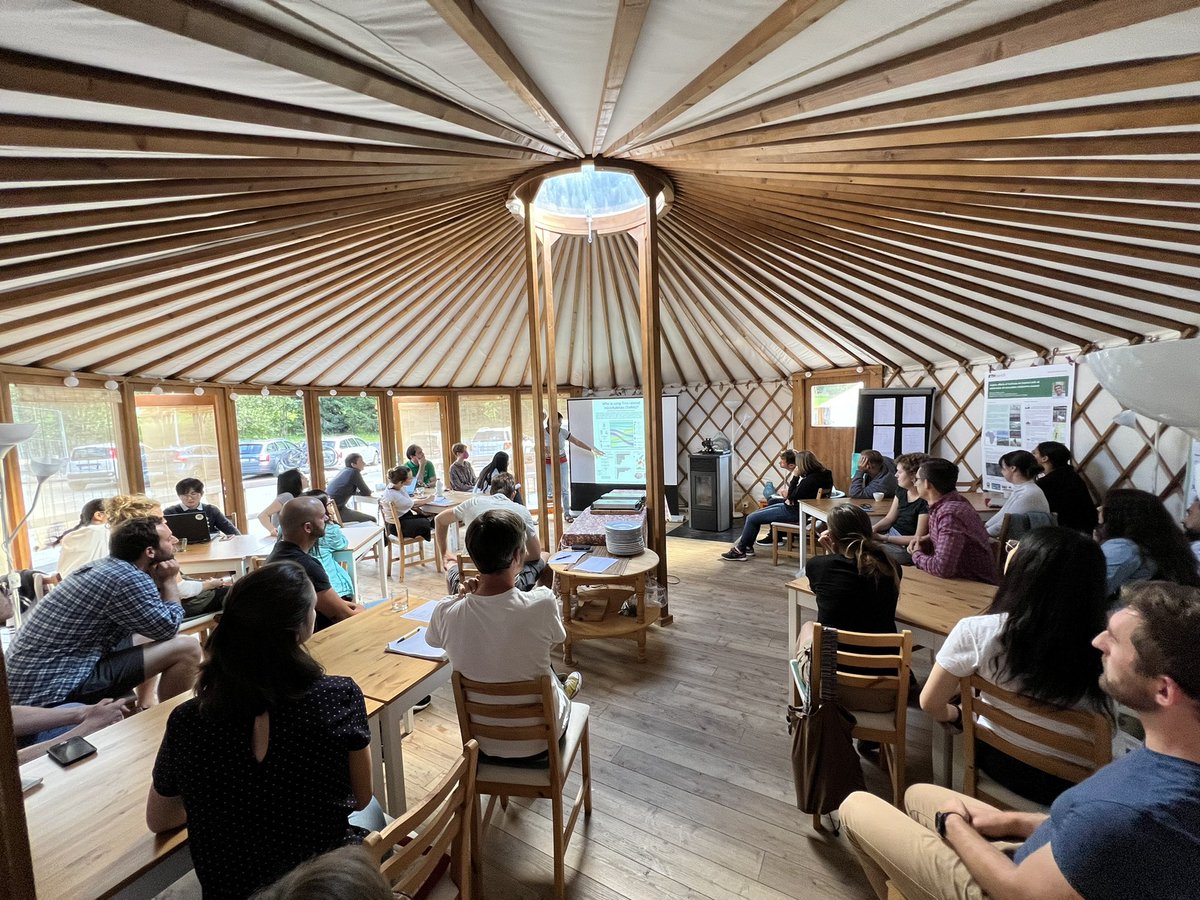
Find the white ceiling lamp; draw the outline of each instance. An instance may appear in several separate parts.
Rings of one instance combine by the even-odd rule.
[[[392,397],[394,393],[393,390],[389,389],[386,392],[386,396],[391,397]]]
[[[73,371],[63,378],[63,384],[69,388],[79,387],[80,381]]]
[[[294,393],[297,398],[303,398],[304,394],[303,390],[301,389],[296,389]]]
[[[368,396],[368,392],[366,390],[362,390],[358,393],[360,398],[365,398]]]
[[[163,387],[159,384],[156,384],[151,388],[150,393],[154,395],[159,396],[163,395],[164,391]]]
[[[205,392],[205,388],[201,386],[196,386],[193,390],[193,394],[197,396],[202,396]]]
[[[270,389],[265,386],[260,389],[261,396],[266,397],[270,397]]]
[[[231,400],[236,401],[242,396],[236,391],[231,391],[230,396]]]
[[[117,391],[120,386],[118,382],[112,379],[110,379],[105,381],[103,386],[106,390],[113,391]]]
[[[329,393],[329,396],[337,396],[337,392],[338,393],[336,389],[330,389],[328,393]]]

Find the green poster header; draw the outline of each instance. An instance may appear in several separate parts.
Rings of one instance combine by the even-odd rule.
[[[990,382],[988,388],[988,399],[1038,399],[1058,397],[1066,399],[1069,380],[1065,375],[1060,377],[1032,378]]]

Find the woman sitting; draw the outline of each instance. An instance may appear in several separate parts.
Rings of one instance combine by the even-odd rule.
[[[827,555],[816,556],[807,562],[805,572],[817,603],[817,621],[824,626],[849,631],[882,634],[895,633],[895,614],[902,574],[897,562],[875,538],[867,512],[852,504],[841,504],[829,512],[826,529],[819,541],[828,551]],[[894,708],[895,695],[886,696],[882,691],[857,688],[838,688],[839,701],[848,708],[877,711],[884,711]],[[808,622],[801,629],[797,650],[802,659],[812,642],[812,623]],[[863,670],[867,674],[879,674],[879,670]],[[871,653],[872,648],[863,648],[860,652]]]
[[[1097,533],[1107,565],[1107,593],[1111,602],[1117,602],[1120,588],[1128,582],[1154,579],[1171,581],[1188,586],[1200,587],[1200,577],[1197,573],[1196,559],[1182,530],[1173,520],[1160,500],[1148,492],[1130,489],[1117,489],[1109,492],[1099,513],[1100,522]]]
[[[415,509],[413,498],[404,487],[414,478],[411,469],[404,465],[391,468],[386,474],[390,485],[379,494],[386,529],[391,536],[401,534],[406,538],[418,537],[430,541],[432,533],[432,520]],[[392,514],[385,505],[389,501],[398,519],[393,522],[390,517]]]
[[[1091,642],[1106,626],[1104,558],[1095,543],[1073,529],[1049,526],[1031,530],[1023,537],[999,586],[993,602],[984,614],[959,620],[936,655],[936,662],[920,697],[920,706],[934,721],[961,725],[961,707],[950,702],[959,694],[959,678],[977,674],[998,686],[1054,707],[1108,712],[1108,705],[1098,683],[1102,658]],[[981,742],[976,747],[977,766],[1006,788],[1046,806],[1072,783],[1040,771]],[[1075,737],[1083,736],[1077,730],[1013,708],[1006,708],[1012,715]],[[1043,750],[1042,746],[997,725],[988,725],[997,735],[1021,748]],[[1086,766],[1088,762],[1062,753],[1054,755]]]
[[[915,480],[918,469],[930,457],[923,453],[907,453],[896,458],[896,476],[899,489],[891,502],[890,510],[885,517],[873,526],[873,530],[887,552],[903,565],[912,565],[912,560],[906,549],[914,539],[926,536],[928,529],[928,503],[920,496]]]
[[[510,457],[508,453],[503,451],[497,451],[489,463],[481,472],[475,484],[475,490],[485,494],[490,494],[493,475],[509,472]],[[520,490],[521,485],[517,483],[517,491],[512,500],[519,505],[525,505]]]
[[[294,468],[281,472],[277,477],[277,494],[274,500],[257,517],[259,521],[268,532],[271,537],[278,537],[279,515],[285,503],[299,496],[310,487],[308,476]]]
[[[104,500],[98,498],[87,501],[82,508],[78,524],[62,533],[50,546],[60,548],[58,571],[60,578],[66,577],[82,566],[106,557],[109,552],[109,532]]]
[[[1034,448],[1033,455],[1043,471],[1036,484],[1045,495],[1051,511],[1056,514],[1059,526],[1073,528],[1091,536],[1097,526],[1097,515],[1096,504],[1084,480],[1072,466],[1070,450],[1062,443],[1050,441],[1040,443]]]
[[[749,514],[746,519],[742,534],[730,550],[720,556],[723,560],[740,561],[755,556],[754,545],[762,526],[775,522],[797,523],[799,519],[798,500],[815,499],[820,490],[831,491],[833,487],[832,473],[808,450],[795,451],[795,464],[792,480],[783,503],[770,505]],[[793,451],[785,451],[780,457],[785,457]]]
[[[349,543],[340,525],[336,520],[337,511],[336,504],[324,490],[312,489],[303,494],[320,500],[327,511],[328,519],[325,524],[325,532],[309,553],[318,558],[329,579],[331,586],[341,598],[354,601],[354,584],[347,570],[334,559],[333,553],[347,548]]]
[[[1038,487],[1034,480],[1041,468],[1032,454],[1021,449],[1007,453],[1000,457],[999,463],[1002,476],[1013,487],[997,513],[986,522],[987,533],[993,537],[998,537],[1002,529],[1005,515],[1025,514],[1035,512],[1049,514],[1051,510],[1046,495]],[[984,503],[990,507],[994,505],[991,499],[987,498]]]
[[[284,562],[267,565],[236,582],[221,621],[210,639],[194,697],[171,712],[155,765],[146,814],[148,827],[157,834],[187,825],[192,859],[205,899],[246,898],[316,854],[361,841],[368,831],[349,824],[347,816],[371,803],[370,736],[363,695],[350,678],[326,676],[303,646],[313,632],[316,597],[308,577],[298,564]]]

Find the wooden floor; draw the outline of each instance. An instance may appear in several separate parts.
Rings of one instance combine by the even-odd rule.
[[[668,538],[672,626],[650,630],[645,664],[637,664],[633,642],[591,641],[574,645],[577,664],[585,679],[580,699],[591,705],[594,812],[588,820],[581,817],[567,855],[569,895],[578,898],[823,898],[865,900],[873,896],[844,838],[813,831],[809,818],[795,808],[785,716],[787,683],[786,582],[793,577],[795,561],[773,568],[768,554],[746,562],[721,561],[722,543]],[[488,900],[547,897],[553,889],[549,801],[512,801],[506,814],[498,809],[484,840],[485,884]],[[462,747],[449,687],[436,693],[432,707],[416,716],[415,732],[404,740],[408,797],[422,797]],[[923,714],[910,711],[909,781],[930,780],[928,725]],[[445,582],[430,566],[409,568],[407,582],[413,596],[442,596]],[[886,776],[872,763],[863,763],[870,790],[889,797]],[[195,897],[182,883],[163,896]]]

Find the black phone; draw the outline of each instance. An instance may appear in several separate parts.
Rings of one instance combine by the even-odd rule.
[[[47,751],[48,756],[61,766],[65,767],[96,753],[96,747],[82,737],[75,737],[65,741],[51,746]]]
[[[579,551],[586,552],[591,550],[593,548],[589,545],[571,545],[570,549],[573,551]]]

